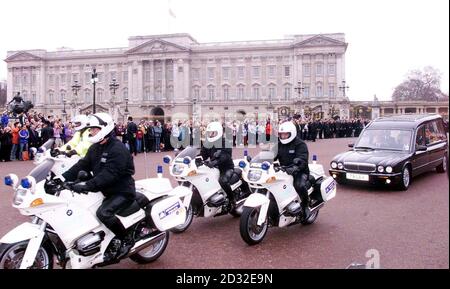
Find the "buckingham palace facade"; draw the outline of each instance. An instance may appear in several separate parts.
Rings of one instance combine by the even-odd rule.
[[[183,115],[197,115],[219,118],[232,114],[280,117],[294,114],[318,114],[322,117],[336,116],[350,117],[350,105],[345,93],[345,55],[347,44],[343,33],[336,34],[296,35],[276,40],[200,43],[188,34],[173,34],[130,37],[128,47],[118,48],[75,50],[64,48],[53,51],[40,50],[8,51],[6,60],[8,68],[8,101],[19,92],[24,99],[33,101],[36,111],[55,115],[85,113],[92,111],[93,95],[92,72],[95,67],[97,75],[95,90],[97,111],[108,111],[118,120],[123,120],[128,114],[138,118],[160,117],[166,119],[183,117]],[[110,83],[115,80],[117,87],[113,90]]]

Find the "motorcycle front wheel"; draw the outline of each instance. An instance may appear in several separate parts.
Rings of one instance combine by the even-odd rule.
[[[191,223],[192,223],[193,217],[193,211],[191,203],[188,208],[186,214],[186,219],[184,223],[175,227],[169,230],[172,232],[175,233],[181,233],[187,230]]]
[[[260,243],[264,238],[267,232],[268,228],[268,223],[267,219],[259,227],[257,224],[260,208],[244,207],[240,220],[240,233],[242,238],[246,243],[250,245],[254,245]]]
[[[164,237],[160,240],[152,244],[146,248],[130,256],[130,259],[137,263],[142,264],[150,263],[156,260],[162,255],[166,248],[168,244],[169,240],[169,233],[170,232],[166,231],[162,233],[165,233]]]
[[[8,244],[0,244],[0,269],[19,269],[23,259],[26,249],[28,245],[29,241],[23,241],[18,243]],[[39,249],[35,260],[33,264],[29,269],[53,269],[53,254],[51,249],[48,245],[44,243]]]

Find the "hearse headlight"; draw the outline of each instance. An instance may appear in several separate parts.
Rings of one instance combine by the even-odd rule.
[[[393,168],[391,166],[387,166],[386,168],[386,172],[388,173],[392,173],[393,172]]]
[[[331,166],[334,170],[335,169],[339,166],[338,165],[337,163],[333,161],[332,163],[331,161]]]
[[[345,168],[344,167],[343,163],[338,163],[337,167],[339,167],[337,168],[341,170]]]
[[[380,166],[377,167],[377,169],[379,173],[383,173],[384,171],[384,167],[380,165]]]

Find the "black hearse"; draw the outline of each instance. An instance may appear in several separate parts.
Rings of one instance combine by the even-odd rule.
[[[407,190],[411,182],[411,178],[424,172],[435,169],[440,173],[447,171],[447,159],[448,141],[441,115],[400,115],[402,116],[383,117],[375,119],[365,127],[355,144],[349,144],[350,151],[339,154],[333,158],[329,172],[332,177],[339,183],[356,182],[360,183],[393,185],[402,190]]]

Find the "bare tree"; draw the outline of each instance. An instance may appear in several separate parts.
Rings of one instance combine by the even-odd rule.
[[[441,78],[442,74],[439,70],[434,68],[430,66],[426,66],[423,70],[413,70],[408,73],[407,79],[395,88],[392,98],[395,101],[410,100],[414,100],[437,101],[443,99],[448,99],[448,95],[445,95],[440,89]]]

